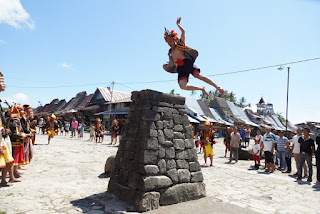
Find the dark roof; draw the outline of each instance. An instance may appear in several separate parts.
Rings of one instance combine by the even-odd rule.
[[[78,94],[74,97],[66,104],[57,112],[55,113],[59,114],[69,110],[74,109],[86,98],[87,94],[84,90],[83,92],[76,93]]]
[[[206,117],[207,116],[211,118],[215,119],[214,115],[212,114],[210,110],[208,105],[204,102],[200,100],[197,100],[198,103],[202,110]]]
[[[93,95],[94,94],[89,94],[91,95],[88,95],[83,99],[81,103],[78,104],[76,108],[77,110],[80,109],[81,109],[87,106],[91,99]]]
[[[212,107],[218,111],[221,116],[222,116],[224,120],[229,121],[230,121],[230,119],[235,122],[242,123],[243,123],[243,121],[238,119],[239,118],[235,117],[226,101],[224,98],[216,97],[215,97],[213,101],[211,103],[211,107]]]
[[[59,103],[55,104],[53,108],[51,110],[52,113],[54,113],[58,111],[67,103],[65,99],[61,100],[60,99]]]
[[[265,104],[265,102],[263,98],[261,96],[260,102],[259,100],[259,104]]]

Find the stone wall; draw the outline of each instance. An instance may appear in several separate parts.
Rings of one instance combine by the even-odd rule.
[[[184,97],[166,94],[150,90],[139,91],[132,92],[132,105],[129,112],[127,124],[115,158],[115,167],[111,174],[108,188],[108,192],[112,193],[121,199],[135,206],[137,211],[141,212],[156,209],[161,205],[168,205],[190,200],[198,199],[205,196],[205,187],[199,162],[197,160],[197,152],[194,145],[191,128],[184,105],[185,101]]]

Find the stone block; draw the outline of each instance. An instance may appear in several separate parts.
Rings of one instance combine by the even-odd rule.
[[[159,145],[158,156],[158,158],[165,158],[165,153],[166,149],[161,145]]]
[[[108,158],[106,161],[105,168],[105,172],[107,175],[111,175],[109,174],[114,170],[115,162],[115,156],[113,155],[109,157]]]
[[[185,148],[187,149],[191,149],[195,147],[195,144],[193,139],[185,139],[184,143],[185,141]]]
[[[186,151],[176,151],[175,158],[176,159],[188,159],[188,152]]]
[[[182,125],[175,125],[174,127],[174,131],[177,132],[182,132],[184,129]]]
[[[165,139],[173,139],[174,138],[174,134],[172,129],[168,129],[166,128],[165,127],[164,132]]]
[[[166,149],[166,153],[165,158],[175,158],[176,155],[175,150],[173,147],[167,147]]]
[[[174,138],[173,143],[175,150],[184,150],[185,148],[185,144],[183,139],[175,139]]]
[[[139,163],[144,164],[156,164],[157,161],[158,151],[154,150],[142,150],[144,151],[140,151],[139,158]]]
[[[171,141],[165,141],[160,144],[166,147],[173,147],[173,142]]]
[[[175,169],[176,168],[176,164],[175,160],[171,159],[167,159],[169,160],[166,160],[166,169],[168,170]]]
[[[140,120],[140,124],[139,128],[142,129],[147,129],[145,130],[152,129],[152,130],[156,129],[156,126],[154,122],[149,120],[142,120],[141,122]]]
[[[201,167],[199,162],[197,161],[193,161],[195,162],[189,162],[189,168],[190,172],[196,172],[201,170]]]
[[[135,190],[139,189],[139,186],[143,185],[142,184],[142,175],[136,172],[132,172],[131,174],[130,172],[130,175],[128,179],[128,187]]]
[[[188,160],[191,161],[196,161],[198,158],[197,154],[197,150],[195,149],[189,149],[187,150],[188,156]]]
[[[176,109],[185,109],[185,105],[181,105],[175,104],[174,107]]]
[[[185,109],[178,109],[178,111],[180,115],[184,115],[187,114],[187,110]]]
[[[173,120],[164,120],[163,123],[163,128],[172,129],[174,127],[174,123]]]
[[[176,168],[179,169],[189,169],[189,163],[185,160],[176,160]]]
[[[146,171],[146,175],[157,175],[159,172],[160,171],[157,165],[145,165],[144,168],[145,173]]]
[[[168,107],[172,108],[173,106],[174,105],[169,103],[163,102],[159,102],[159,106],[162,107]]]
[[[160,208],[159,207],[160,197],[160,193],[156,192],[145,192],[147,193],[142,192],[138,192],[135,197],[135,201],[134,205],[137,211],[140,212],[144,212],[156,209]]]
[[[161,145],[165,140],[165,137],[163,131],[162,130],[158,130],[158,141]]]
[[[139,141],[138,143],[140,144],[140,148],[145,149],[153,150],[157,150],[159,146],[158,140],[159,139],[155,137],[151,137],[141,136]],[[155,129],[154,131],[156,131]]]
[[[140,131],[139,135],[142,136],[153,137],[157,137],[158,135],[158,131],[153,129],[140,129]]]
[[[171,187],[167,189],[161,194],[160,199],[160,205],[169,205],[187,201],[199,199],[206,196],[205,187],[204,183],[190,183],[188,184],[178,184]]]
[[[159,169],[159,173],[161,174],[165,174],[167,170],[166,167],[166,161],[164,159],[160,159],[157,161],[157,165]]]
[[[174,123],[177,124],[182,124],[182,116],[177,114],[174,114],[173,117]]]
[[[158,130],[162,130],[164,126],[163,127],[163,122],[161,121],[156,121],[156,127]]]
[[[192,183],[203,182],[203,175],[201,171],[197,171],[199,172],[191,172],[191,181]]]
[[[159,115],[156,111],[150,110],[146,110],[144,115],[143,115],[141,119],[143,120],[158,121],[160,118],[160,113]]]
[[[167,171],[167,176],[171,179],[174,184],[178,183],[179,182],[178,173],[176,169],[171,169]]]
[[[179,169],[177,170],[178,174],[179,182],[182,183],[190,182],[191,174],[189,170],[187,169]]]
[[[182,125],[185,126],[189,126],[190,124],[190,122],[187,115],[183,115],[182,118]]]
[[[112,188],[112,193],[122,200],[128,203],[133,204],[134,204],[134,200],[136,192],[136,191],[132,189],[117,183],[114,183],[113,190]]]
[[[168,187],[172,185],[173,183],[170,178],[164,175],[158,175],[156,176],[147,176],[143,178],[144,188],[143,187],[142,191],[147,191],[160,189]]]
[[[174,132],[174,139],[185,139],[184,134],[180,132]]]

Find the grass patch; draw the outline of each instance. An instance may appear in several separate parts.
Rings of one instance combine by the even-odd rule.
[[[4,211],[0,211],[0,214],[6,214],[8,212]]]
[[[7,196],[12,196],[13,194],[14,193],[11,193],[7,194]],[[0,214],[2,214],[1,211]]]

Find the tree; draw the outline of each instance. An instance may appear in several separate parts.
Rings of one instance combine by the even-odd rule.
[[[277,112],[277,113],[274,114],[282,121],[280,122],[285,122],[286,121],[282,114],[284,113],[280,112],[282,113]]]
[[[176,95],[181,95],[179,93],[175,93],[175,89],[172,89],[169,94]]]

